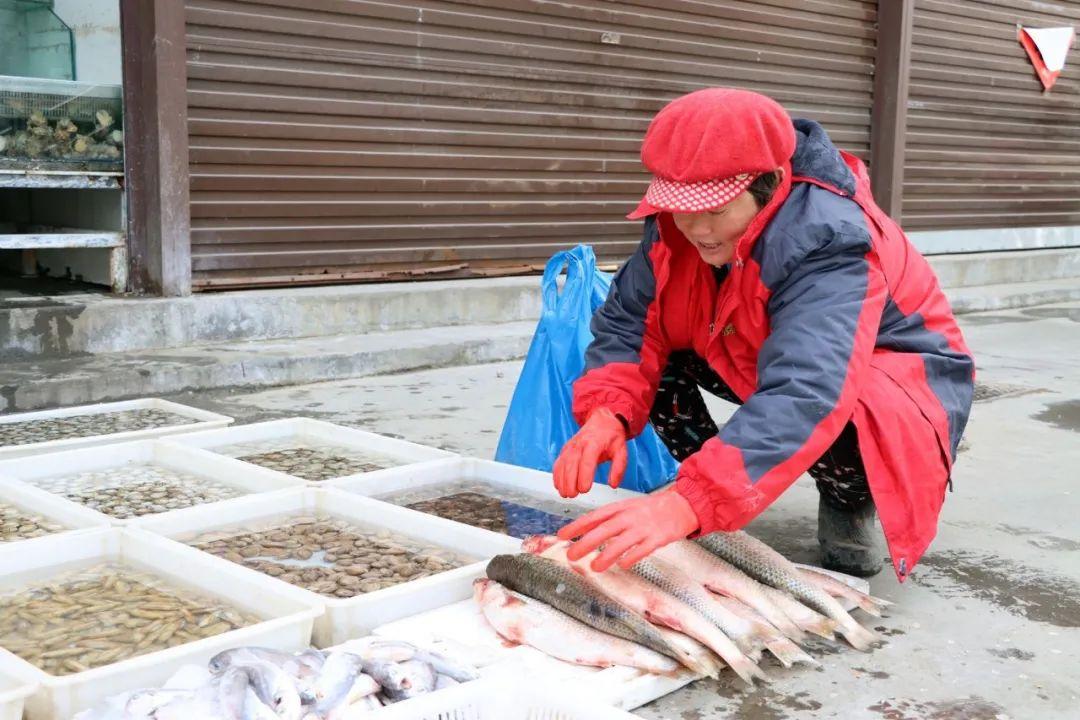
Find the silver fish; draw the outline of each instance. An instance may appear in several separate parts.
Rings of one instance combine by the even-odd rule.
[[[250,686],[259,700],[271,710],[279,718],[299,719],[302,715],[302,702],[294,679],[277,665],[261,661],[237,662],[233,667],[242,668],[248,673]]]
[[[869,650],[878,639],[875,634],[858,624],[834,598],[817,585],[809,581],[792,563],[766,544],[744,532],[718,532],[696,539],[698,545],[742,570],[758,581],[790,595],[808,607],[834,620],[838,626],[838,630],[852,646],[860,650]]]
[[[818,664],[793,642],[764,620],[758,621],[747,614],[737,612],[731,607],[719,601],[719,597],[711,593],[702,585],[676,567],[657,558],[647,558],[634,565],[633,571],[683,602],[722,630],[747,654],[755,653],[765,646],[787,668],[798,662],[813,665]]]
[[[340,705],[349,694],[361,672],[364,661],[361,657],[348,652],[334,651],[327,656],[320,673],[312,686],[315,712],[324,715]],[[377,691],[378,687],[373,687],[372,692]]]
[[[708,655],[687,654],[685,649],[675,646],[638,612],[609,597],[594,584],[552,560],[526,553],[515,555],[497,555],[489,562],[486,569],[487,576],[511,590],[541,601],[602,632],[620,637],[642,645],[678,660],[694,671],[714,677],[718,676],[717,667]]]
[[[362,669],[364,673],[371,676],[382,687],[385,692],[396,693],[405,688],[408,680],[399,663],[380,660],[364,661]]]
[[[500,584],[487,578],[480,578],[474,581],[474,599],[488,623],[504,641],[531,646],[548,655],[574,664],[607,668],[617,665],[638,668],[655,674],[674,675],[681,666],[675,660],[650,649],[617,636],[601,632],[538,600],[511,592]]]
[[[397,701],[408,699],[431,692],[435,688],[437,673],[431,665],[419,660],[414,659],[403,662],[399,665],[405,679],[400,688],[393,690],[386,688],[384,690],[388,696]]]
[[[233,648],[220,652],[209,661],[208,668],[213,674],[220,674],[228,667],[234,663],[243,660],[258,660],[283,667],[288,664],[297,662],[292,654],[268,648],[253,646]]]
[[[459,683],[477,679],[480,675],[474,668],[463,662],[456,661],[439,653],[418,648],[413,659],[424,662],[433,667],[438,674],[451,678]]]

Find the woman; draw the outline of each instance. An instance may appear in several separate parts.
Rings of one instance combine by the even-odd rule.
[[[865,577],[881,570],[872,532],[876,505],[898,580],[905,579],[932,540],[954,457],[972,405],[974,363],[930,266],[873,200],[864,164],[836,148],[818,123],[791,119],[775,101],[753,92],[718,88],[698,91],[672,101],[651,121],[640,156],[654,176],[642,202],[628,218],[645,218],[644,240],[615,277],[607,302],[595,315],[585,374],[574,385],[574,412],[581,429],[565,446],[554,468],[555,486],[565,498],[589,491],[597,464],[612,460],[611,484],[617,487],[626,463],[626,442],[649,422],[682,465],[671,489],[602,507],[562,529],[561,538],[581,537],[572,550],[575,560],[602,546],[593,568],[629,567],[662,545],[690,536],[744,527],[807,470],[819,488],[819,538],[824,566]],[[706,411],[698,387],[741,405],[720,430]]]

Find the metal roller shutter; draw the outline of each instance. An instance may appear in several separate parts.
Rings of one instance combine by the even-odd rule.
[[[193,279],[196,288],[480,275],[528,270],[561,248],[585,241],[607,260],[627,256],[639,238],[639,229],[621,218],[638,201],[647,181],[636,154],[651,115],[678,94],[713,85],[737,85],[771,94],[794,114],[822,121],[840,145],[865,157],[868,151],[876,13],[876,0],[605,1],[476,0],[472,2],[309,0],[301,9],[294,0],[186,0]]]
[[[1080,26],[1080,2],[1017,0],[917,0],[914,24],[905,167],[903,222],[906,229],[1061,226],[1080,224],[1080,64],[1073,53],[1053,90],[1046,95],[1016,37],[1016,23],[1035,27]]]

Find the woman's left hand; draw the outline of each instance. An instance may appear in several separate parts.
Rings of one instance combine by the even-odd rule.
[[[617,562],[621,568],[628,569],[664,545],[685,538],[696,530],[700,523],[690,503],[674,489],[617,502],[590,512],[560,530],[557,536],[564,541],[580,537],[566,553],[571,560],[578,560],[604,544],[604,548],[591,564],[593,571],[603,572]]]

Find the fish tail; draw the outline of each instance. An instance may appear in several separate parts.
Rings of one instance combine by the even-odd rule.
[[[773,626],[783,635],[795,642],[803,642],[806,637],[806,630],[808,629],[797,624],[778,608],[773,608],[766,619]],[[833,637],[830,633],[829,638]]]
[[[721,666],[716,659],[709,654],[704,653],[700,654],[687,652],[680,649],[676,649],[677,660],[685,666],[694,672],[715,679],[719,677]]]
[[[879,601],[871,596],[861,594],[853,598],[859,608],[874,617],[882,618],[881,605]]]
[[[737,658],[733,659],[725,659],[731,668],[743,681],[752,686],[755,680],[759,680],[764,683],[770,682],[770,679],[758,665],[744,655]]]
[[[814,666],[821,665],[816,660],[805,652],[789,639],[785,638],[777,638],[766,643],[767,648],[781,663],[784,667],[789,668],[798,663]]]
[[[798,625],[800,629],[826,639],[833,640],[838,629],[838,622],[815,612],[813,617],[808,617],[799,621]]]
[[[861,626],[853,619],[849,618],[851,622],[844,622],[839,626],[838,631],[853,647],[861,651],[869,651],[880,639],[877,634]]]

